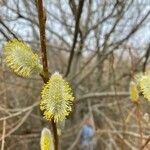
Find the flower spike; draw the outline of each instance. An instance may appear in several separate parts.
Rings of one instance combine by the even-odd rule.
[[[136,83],[132,81],[131,80],[130,87],[130,95],[132,102],[138,102],[139,98],[139,94]]]
[[[41,147],[41,150],[54,150],[53,138],[51,133],[49,129],[45,128],[43,128],[41,135],[41,139],[40,143]]]
[[[42,70],[42,67],[39,61],[38,55],[33,53],[31,48],[29,47],[25,44],[21,42],[16,39],[14,39],[6,43],[6,45],[4,47],[4,59],[8,66],[17,74],[23,77],[28,77],[35,72],[39,72],[39,74]]]
[[[142,76],[137,80],[140,88],[142,92],[142,93],[147,100],[150,101],[150,73],[149,72],[147,73],[146,74]]]
[[[55,122],[62,121],[68,116],[72,109],[71,107],[74,99],[72,91],[68,83],[69,82],[66,82],[58,72],[57,72],[53,74],[47,84],[46,83],[42,91],[42,99],[40,105],[40,109],[45,113],[43,114],[45,119],[50,120],[51,120],[53,117]]]

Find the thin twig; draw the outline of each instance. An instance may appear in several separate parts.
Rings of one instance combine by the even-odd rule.
[[[137,120],[139,128],[140,138],[140,148],[142,146],[143,140],[143,133],[141,121],[141,117],[140,108],[140,104],[139,103],[135,103],[136,105],[136,112]]]
[[[150,141],[150,136],[145,143],[143,145],[140,150],[142,150],[147,146]]]
[[[28,111],[25,115],[14,128],[10,130],[6,135],[5,133],[5,138],[9,136],[13,133],[20,128],[27,119],[30,114],[31,114],[32,110],[32,109]],[[0,142],[1,141],[4,139],[0,138]]]
[[[3,123],[3,128],[2,139],[1,150],[4,150],[5,138],[6,126],[6,120],[4,120]]]
[[[78,143],[81,136],[82,130],[80,130],[76,137],[76,138],[69,148],[68,149],[68,150],[72,150]]]
[[[67,70],[65,76],[67,76],[69,74],[72,62],[73,56],[74,56],[74,52],[76,44],[79,31],[80,20],[83,6],[84,2],[84,0],[80,0],[79,3],[78,10],[77,14],[75,27],[74,36],[73,43],[71,49],[70,57],[69,58]]]
[[[120,97],[128,97],[129,96],[129,92],[123,92],[117,91],[119,92],[114,93],[116,92],[103,92],[89,93],[77,98],[76,101],[76,103],[78,103],[85,100],[92,100],[92,98],[97,98],[112,97],[117,97],[115,96]]]

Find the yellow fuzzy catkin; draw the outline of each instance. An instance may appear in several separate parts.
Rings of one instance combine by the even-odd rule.
[[[149,121],[149,114],[147,113],[146,112],[143,116],[144,121],[148,123]]]
[[[142,76],[137,80],[138,82],[138,84],[142,92],[142,93],[147,100],[150,101],[150,73],[146,73],[146,74]]]
[[[131,80],[130,87],[130,97],[133,103],[134,102],[138,102],[139,99],[139,95],[136,83],[135,83],[132,81]]]
[[[45,128],[43,128],[41,135],[41,141],[40,142],[41,150],[54,150],[53,138],[51,133],[49,129]]]
[[[25,44],[20,41],[16,40],[18,39],[13,39],[5,44],[4,49],[4,59],[7,64],[7,66],[11,68],[15,73],[23,77],[28,77],[35,72],[41,73],[40,72],[42,71],[42,67],[40,63],[39,64],[39,59],[38,55],[33,53],[31,48],[29,47]]]
[[[52,75],[47,84],[46,83],[42,91],[42,99],[40,103],[40,110],[44,112],[43,114],[45,119],[50,120],[51,120],[53,117],[55,122],[63,121],[69,114],[72,110],[72,104],[74,100],[74,99],[73,95],[72,90],[69,85],[68,82],[66,82],[58,72],[57,72]]]

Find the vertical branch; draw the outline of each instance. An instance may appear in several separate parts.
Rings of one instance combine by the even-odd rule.
[[[43,70],[43,74],[42,76],[44,83],[47,83],[49,79],[48,66],[47,58],[46,43],[45,29],[46,17],[45,12],[44,14],[43,1],[41,0],[37,0],[37,4],[38,16],[39,22],[40,38],[41,54],[42,58]],[[55,124],[54,120],[53,118],[51,122],[52,124],[54,139],[54,144],[55,150],[58,150],[59,141],[57,131],[56,122]]]
[[[116,102],[118,107],[119,113],[120,113],[123,125],[122,130],[123,130],[123,134],[122,137],[124,138],[121,139],[122,145],[122,150],[126,149],[125,148],[125,144],[124,146],[125,140],[125,134],[124,134],[126,130],[126,126],[123,112],[119,101],[118,97],[116,97]],[[114,54],[112,51],[112,57],[110,61],[111,65],[110,63],[112,70],[112,74],[114,85],[114,87],[115,97],[117,94],[116,79],[115,69],[114,71],[115,68],[114,67]]]
[[[3,124],[3,128],[2,139],[1,150],[4,150],[5,138],[6,126],[6,120],[4,118]]]
[[[43,1],[41,0],[37,0],[37,2],[38,15],[39,23],[40,37],[41,53],[42,60],[43,66],[44,78],[44,82],[47,82],[49,78],[48,75],[48,65],[47,58],[46,45],[46,41],[45,30],[46,16],[44,12],[43,3]]]
[[[72,62],[73,56],[74,56],[74,52],[77,40],[79,29],[81,15],[84,2],[84,0],[80,0],[79,3],[77,15],[75,18],[76,20],[75,27],[74,36],[73,43],[71,48],[70,57],[69,58],[67,70],[65,76],[67,76],[69,74]]]
[[[139,128],[140,138],[140,147],[142,147],[143,141],[143,133],[141,121],[141,117],[140,108],[140,104],[139,103],[135,103],[136,107],[136,115]]]
[[[150,45],[149,43],[148,49],[146,51],[145,56],[145,60],[143,64],[143,68],[142,71],[145,72],[146,71],[146,67],[150,53]]]

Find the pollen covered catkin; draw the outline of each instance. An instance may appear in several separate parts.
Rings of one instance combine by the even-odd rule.
[[[40,103],[40,110],[44,112],[43,114],[45,119],[50,120],[51,120],[53,117],[55,122],[56,122],[64,120],[69,114],[72,110],[72,104],[74,100],[74,99],[73,95],[72,90],[69,85],[68,82],[63,79],[61,75],[57,72],[52,75],[47,84],[46,83],[42,91],[42,99]]]
[[[138,83],[142,92],[142,93],[147,100],[150,101],[150,73],[146,73],[145,75],[141,76],[142,77],[138,79]]]
[[[13,39],[5,44],[4,49],[4,59],[7,64],[7,66],[11,68],[15,73],[23,77],[28,77],[32,74],[36,72],[41,73],[42,69],[42,67],[40,63],[39,64],[39,59],[38,55],[33,53],[32,49],[25,44],[20,41],[16,39]]]

